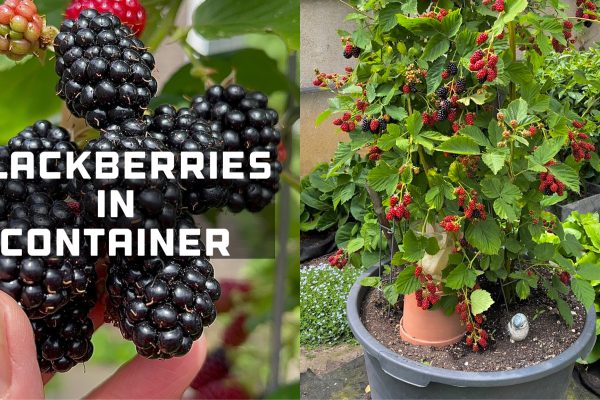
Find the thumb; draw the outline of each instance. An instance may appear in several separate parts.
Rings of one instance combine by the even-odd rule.
[[[33,333],[30,323],[25,313],[10,296],[0,291],[0,399],[43,398],[43,385],[37,359],[37,355]]]

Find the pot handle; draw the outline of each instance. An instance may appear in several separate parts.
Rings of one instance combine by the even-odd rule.
[[[431,381],[427,375],[427,374],[414,371],[414,369],[405,367],[405,366],[393,361],[397,356],[396,354],[382,350],[379,354],[378,360],[382,369],[385,373],[398,380],[414,386],[421,387],[423,388],[428,386]]]

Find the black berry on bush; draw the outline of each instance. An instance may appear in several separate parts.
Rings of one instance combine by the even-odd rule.
[[[369,132],[370,128],[370,121],[368,118],[364,118],[362,121],[362,125],[361,128],[363,132]]]
[[[458,72],[458,68],[456,63],[452,62],[450,62],[447,67],[447,70],[450,75],[456,75]]]
[[[448,96],[448,89],[444,86],[440,86],[436,91],[436,95],[441,99],[446,99]]]
[[[209,120],[213,133],[222,137],[225,151],[244,151],[246,155],[243,167],[245,179],[233,181],[227,204],[230,210],[234,212],[239,212],[245,209],[251,212],[258,212],[268,205],[279,188],[279,176],[282,170],[282,164],[277,160],[278,154],[278,145],[281,140],[281,134],[276,127],[278,120],[278,115],[276,111],[268,107],[268,99],[265,94],[258,92],[249,92],[240,85],[232,85],[226,88],[216,85],[207,89],[205,95],[194,97],[190,108],[198,117]],[[269,161],[271,165],[271,176],[264,180],[249,180],[251,170],[248,162],[250,153],[264,151],[270,153]]]
[[[166,144],[170,150],[176,153],[189,151],[194,152],[203,152],[206,165],[202,172],[205,179],[198,179],[192,174],[179,182],[183,190],[183,206],[189,211],[196,214],[201,213],[213,208],[221,208],[227,205],[231,185],[230,181],[221,179],[209,179],[209,168],[208,163],[211,152],[222,153],[224,146],[224,140],[222,136],[212,131],[209,122],[197,116],[188,107],[177,110],[171,105],[162,105],[155,110],[153,116],[148,118],[149,132],[156,137],[163,136]],[[231,113],[228,118],[230,121],[240,116],[235,113]],[[221,165],[221,157],[219,156],[219,162]]]
[[[93,351],[93,346],[91,339],[94,329],[93,324],[88,314],[95,302],[93,296],[89,295],[85,298],[78,300],[66,306],[56,313],[43,319],[33,320],[31,322],[35,338],[38,357],[38,363],[42,373],[59,372],[66,372],[79,363],[84,363],[91,358]]]
[[[56,62],[56,72],[60,78],[57,87],[57,93],[66,103],[69,109],[75,116],[85,118],[88,124],[97,129],[132,118],[141,117],[157,89],[157,83],[151,73],[155,65],[154,57],[145,48],[143,42],[136,38],[129,27],[122,25],[117,17],[109,13],[101,14],[91,8],[81,12],[77,20],[66,19],[61,25],[60,30],[54,41],[54,46],[57,57]]]
[[[107,288],[109,299],[107,306],[107,315],[120,330],[124,338],[133,341],[139,354],[149,358],[160,358],[165,359],[186,354],[191,349],[193,342],[201,336],[204,327],[209,325],[216,319],[216,309],[214,303],[220,297],[220,285],[214,277],[213,267],[205,256],[193,257],[170,257],[133,257],[111,260],[108,271]],[[183,224],[194,224],[188,218]]]
[[[3,223],[3,228],[21,229],[24,235],[12,236],[9,243],[12,249],[22,249],[22,256],[0,256],[0,289],[15,299],[25,311],[30,319],[42,318],[55,313],[71,302],[85,297],[87,292],[95,286],[95,259],[89,256],[88,248],[84,238],[80,241],[79,256],[68,254],[59,257],[56,248],[52,248],[49,256],[44,257],[30,256],[28,249],[32,245],[28,242],[27,233],[30,229],[50,229],[53,244],[56,237],[56,229],[64,229],[68,235],[75,229],[83,229],[82,221],[76,211],[78,204],[52,200],[49,196],[43,193],[31,194],[23,203],[12,204],[7,221]],[[42,243],[37,243],[38,249]]]

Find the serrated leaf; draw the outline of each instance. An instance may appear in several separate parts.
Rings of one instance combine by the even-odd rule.
[[[346,185],[336,188],[334,193],[333,200],[334,210],[340,204],[344,204],[353,198],[355,191],[356,185],[352,182]]]
[[[445,68],[446,61],[446,57],[441,56],[431,64],[428,71],[428,75],[426,79],[427,87],[427,94],[431,94],[437,89],[442,81],[442,77],[441,76],[442,72]]]
[[[420,286],[420,281],[415,276],[415,271],[416,267],[413,265],[407,267],[399,273],[397,277],[395,282],[396,290],[401,294],[409,294],[415,292]]]
[[[387,105],[384,107],[387,114],[392,118],[398,121],[402,121],[409,115],[403,107],[401,107],[391,105]]]
[[[518,296],[521,300],[524,300],[529,297],[530,293],[530,288],[528,284],[523,280],[519,280],[516,285],[515,289]]]
[[[582,278],[588,280],[600,280],[600,265],[589,263],[584,263],[578,267],[576,273]]]
[[[491,147],[491,143],[488,139],[478,127],[470,125],[467,125],[460,130],[458,134],[472,138],[478,145],[486,147]]]
[[[556,137],[546,140],[534,151],[533,155],[533,159],[538,163],[542,165],[553,159],[563,146],[565,142],[565,136],[559,136],[561,137]]]
[[[455,289],[456,290],[465,287],[471,288],[475,285],[477,277],[477,273],[463,264],[460,264],[451,271],[446,278],[446,282],[445,286],[451,289]]]
[[[494,210],[498,216],[508,221],[513,221],[518,219],[518,210],[516,206],[500,198],[499,198],[494,201],[493,206]]]
[[[326,119],[332,114],[332,110],[330,109],[326,109],[318,115],[315,121],[315,127],[317,127]]]
[[[477,289],[471,293],[470,297],[471,303],[471,310],[474,315],[482,313],[489,309],[489,308],[494,302],[489,292],[481,289]]]
[[[579,177],[578,173],[572,168],[565,164],[561,163],[556,164],[548,168],[551,173],[555,176],[555,178],[564,183],[566,187],[575,192],[578,193],[580,192]]]
[[[347,248],[348,253],[354,253],[363,248],[364,246],[364,239],[361,237],[357,238],[355,238],[349,241]]]
[[[494,255],[500,250],[501,244],[501,232],[499,227],[493,219],[489,218],[475,223],[471,223],[467,229],[465,235],[468,242],[479,250],[484,254]]]
[[[472,138],[463,136],[454,136],[442,143],[434,150],[437,151],[441,151],[450,153],[454,154],[469,155],[479,155],[480,153],[479,145]]]
[[[534,256],[536,260],[543,261],[548,261],[552,259],[555,251],[555,245],[551,243],[541,243],[536,245],[535,244],[534,252]]]
[[[440,32],[447,36],[445,37],[451,38],[456,35],[460,28],[462,24],[462,17],[460,8],[455,10],[451,11],[442,19],[440,27]]]
[[[578,300],[585,306],[586,310],[594,303],[595,295],[594,289],[589,281],[577,278],[573,278],[570,283],[572,291]]]
[[[368,181],[370,186],[376,191],[381,192],[385,192],[391,195],[395,190],[399,180],[398,170],[385,162],[381,162],[368,173]]]
[[[379,286],[381,281],[380,277],[365,277],[360,281],[361,286],[370,287],[377,287]]]
[[[559,312],[562,317],[565,321],[568,326],[571,327],[573,326],[573,317],[571,313],[571,310],[567,302],[560,298],[557,298],[556,301]]]
[[[512,101],[508,106],[505,111],[505,117],[506,121],[516,120],[520,125],[525,121],[527,117],[528,105],[526,101],[520,98],[519,99]]]
[[[421,116],[417,113],[413,113],[413,114],[409,116],[406,120],[406,127],[409,134],[414,137],[420,132],[423,126],[423,122]]]
[[[390,284],[391,285],[386,285],[383,290],[383,294],[385,298],[388,302],[392,306],[396,304],[398,300],[400,294],[397,289],[396,285]]]
[[[425,47],[421,56],[421,59],[425,61],[432,61],[437,59],[441,56],[447,53],[450,46],[450,42],[443,34],[437,34],[429,39]]]
[[[499,152],[495,151],[496,152],[492,152],[486,153],[482,155],[482,160],[490,169],[495,175],[502,169],[507,158],[507,154],[503,152]]]

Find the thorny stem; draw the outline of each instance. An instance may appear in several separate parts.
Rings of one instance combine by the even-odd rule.
[[[513,62],[516,62],[517,57],[516,56],[516,38],[515,23],[516,22],[512,21],[508,23],[509,43],[510,51]],[[511,101],[516,99],[516,85],[512,80],[510,83],[510,95]]]

